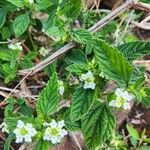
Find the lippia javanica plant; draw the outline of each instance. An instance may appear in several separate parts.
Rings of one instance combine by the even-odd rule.
[[[110,141],[115,132],[116,124],[115,111],[126,111],[131,109],[134,102],[142,103],[146,106],[150,105],[149,101],[150,97],[150,89],[145,82],[145,69],[140,66],[134,65],[133,61],[150,53],[150,43],[138,41],[130,42],[116,46],[113,46],[109,40],[106,42],[105,34],[109,33],[110,29],[105,29],[105,33],[92,34],[86,29],[93,24],[87,19],[91,19],[88,11],[82,11],[82,0],[21,0],[5,0],[0,3],[0,27],[3,40],[9,39],[9,43],[3,45],[0,51],[0,78],[7,84],[13,80],[18,81],[17,70],[31,68],[35,62],[35,58],[44,59],[54,52],[54,49],[58,49],[70,41],[75,43],[76,47],[62,58],[49,65],[44,69],[44,73],[48,79],[47,83],[43,89],[38,92],[38,98],[33,100],[34,106],[29,104],[29,101],[22,95],[17,99],[10,97],[6,99],[7,105],[4,113],[5,117],[1,126],[1,131],[8,135],[4,146],[4,150],[9,150],[11,140],[19,144],[25,143],[35,150],[48,150],[63,142],[64,138],[69,137],[71,132],[79,132],[83,134],[85,143],[88,150],[94,150],[101,147],[99,146]],[[43,46],[42,40],[37,40],[38,33],[46,37],[49,41]],[[73,21],[78,18],[83,26],[81,29],[76,29]],[[38,12],[45,13],[44,18],[37,17]],[[26,44],[30,48],[26,50]],[[16,37],[14,41],[10,39]],[[12,19],[7,19],[7,17]]]

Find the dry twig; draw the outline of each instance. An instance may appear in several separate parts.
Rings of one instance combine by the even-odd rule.
[[[75,44],[71,42],[71,43],[68,44],[64,46],[57,51],[55,52],[50,56],[40,63],[29,69],[21,70],[19,71],[19,75],[24,75],[24,76],[28,74],[29,75],[27,76],[32,75],[40,71],[48,65],[52,63],[53,61],[57,59],[61,56],[66,53],[71,49],[77,46],[75,45],[77,44]],[[88,30],[93,33],[94,33],[106,25],[112,20],[123,12],[127,10],[134,5],[137,1],[135,0],[127,0],[127,2],[126,2],[113,11],[101,20],[94,25]]]
[[[147,17],[139,23],[138,22],[132,21],[132,25],[133,24],[136,26],[145,30],[150,30],[150,15]]]

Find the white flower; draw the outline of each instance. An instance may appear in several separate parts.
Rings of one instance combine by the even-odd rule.
[[[23,141],[28,142],[32,142],[32,138],[37,134],[37,132],[31,123],[26,123],[26,125],[23,121],[19,120],[18,120],[16,129],[12,132],[16,135],[16,143],[22,143]]]
[[[83,87],[85,89],[95,89],[96,84],[93,82],[88,82],[90,83],[86,82],[85,83]]]
[[[57,144],[61,142],[62,138],[66,135],[67,135],[67,131],[64,129],[63,128],[65,125],[63,120],[57,122],[54,120],[52,120],[50,124],[49,122],[49,126],[46,127],[48,128],[46,128],[44,133],[43,140],[47,141],[51,141],[52,144]]]
[[[49,54],[50,50],[48,49],[43,48],[45,47],[41,47],[40,51],[38,52],[44,57]]]
[[[21,42],[17,42],[19,43],[13,43],[15,44],[12,43],[8,45],[8,48],[13,50],[17,50],[15,49],[19,50],[23,50],[22,45],[21,47]]]
[[[130,92],[123,90],[125,89],[121,89],[117,88],[115,92],[116,98],[116,100],[112,100],[109,102],[109,106],[113,107],[122,108],[126,110],[126,109],[130,109],[131,108],[131,104],[130,103],[133,98],[133,95],[129,93]]]
[[[58,85],[59,83],[59,94],[62,96],[64,93],[65,89],[63,83],[63,81],[59,81]]]
[[[43,122],[43,126],[45,127],[49,126],[49,123],[45,122]]]
[[[112,100],[109,102],[109,106],[112,107],[116,107],[116,101],[114,100]]]
[[[132,109],[131,108],[131,104],[128,102],[124,103],[123,109],[124,108],[126,110]]]
[[[9,131],[6,123],[4,121],[0,126],[1,131],[4,133],[4,132],[9,133]]]
[[[83,88],[86,89],[95,89],[96,84],[94,82],[94,77],[92,72],[90,71],[89,70],[86,74],[82,74],[80,77],[80,81],[84,82]]]

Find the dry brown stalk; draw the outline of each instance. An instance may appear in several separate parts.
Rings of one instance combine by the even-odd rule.
[[[28,76],[34,75],[36,73],[40,71],[48,65],[50,64],[61,56],[68,52],[71,49],[76,47],[76,44],[72,42],[70,42],[70,43],[64,46],[55,52],[43,61],[33,67],[29,69],[20,70],[19,73],[19,75],[23,75],[24,76],[28,74]],[[88,30],[93,33],[94,33],[99,30],[106,25],[112,20],[123,12],[127,10],[133,6],[133,5],[137,3],[137,1],[135,0],[127,0],[126,2],[117,8],[101,20],[94,25]]]

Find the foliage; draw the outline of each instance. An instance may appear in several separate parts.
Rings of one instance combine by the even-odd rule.
[[[7,139],[4,146],[5,150],[9,149],[11,142],[17,137],[13,130],[20,129],[18,123],[21,119],[24,125],[31,126],[38,132],[31,140],[31,144],[35,150],[47,150],[55,145],[54,142],[59,143],[63,140],[57,137],[58,133],[63,137],[67,133],[64,131],[70,132],[79,131],[83,133],[86,145],[89,150],[93,150],[104,146],[115,134],[116,121],[113,109],[110,105],[110,102],[120,100],[122,106],[123,100],[131,94],[131,99],[148,107],[150,106],[149,99],[150,88],[144,83],[145,77],[144,78],[145,68],[135,66],[132,62],[137,59],[142,57],[150,53],[150,42],[138,41],[124,43],[120,45],[116,45],[111,35],[116,28],[116,20],[112,22],[100,32],[93,34],[89,32],[88,28],[92,26],[97,21],[107,14],[100,15],[88,10],[84,10],[82,0],[76,0],[3,0],[0,4],[0,31],[1,35],[0,40],[2,41],[0,49],[0,80],[6,84],[13,87],[22,78],[17,74],[20,69],[25,69],[30,68],[50,55],[56,50],[60,48],[69,42],[74,42],[76,47],[60,59],[47,66],[42,73],[43,78],[38,74],[34,77],[29,79],[29,82],[33,83],[32,79],[40,78],[41,83],[47,82],[44,88],[36,92],[38,98],[33,101],[29,94],[26,96],[22,92],[14,98],[10,97],[6,99],[5,115],[4,122],[9,131]],[[139,140],[141,136],[131,127],[127,125],[127,129],[134,139]],[[56,139],[45,140],[43,136],[47,133],[56,135]],[[121,88],[125,97],[116,96],[116,89]],[[76,25],[76,19],[83,27],[79,29]],[[108,88],[110,83],[115,84],[112,88]],[[24,131],[19,133],[28,134]],[[150,139],[143,139],[148,141]]]

